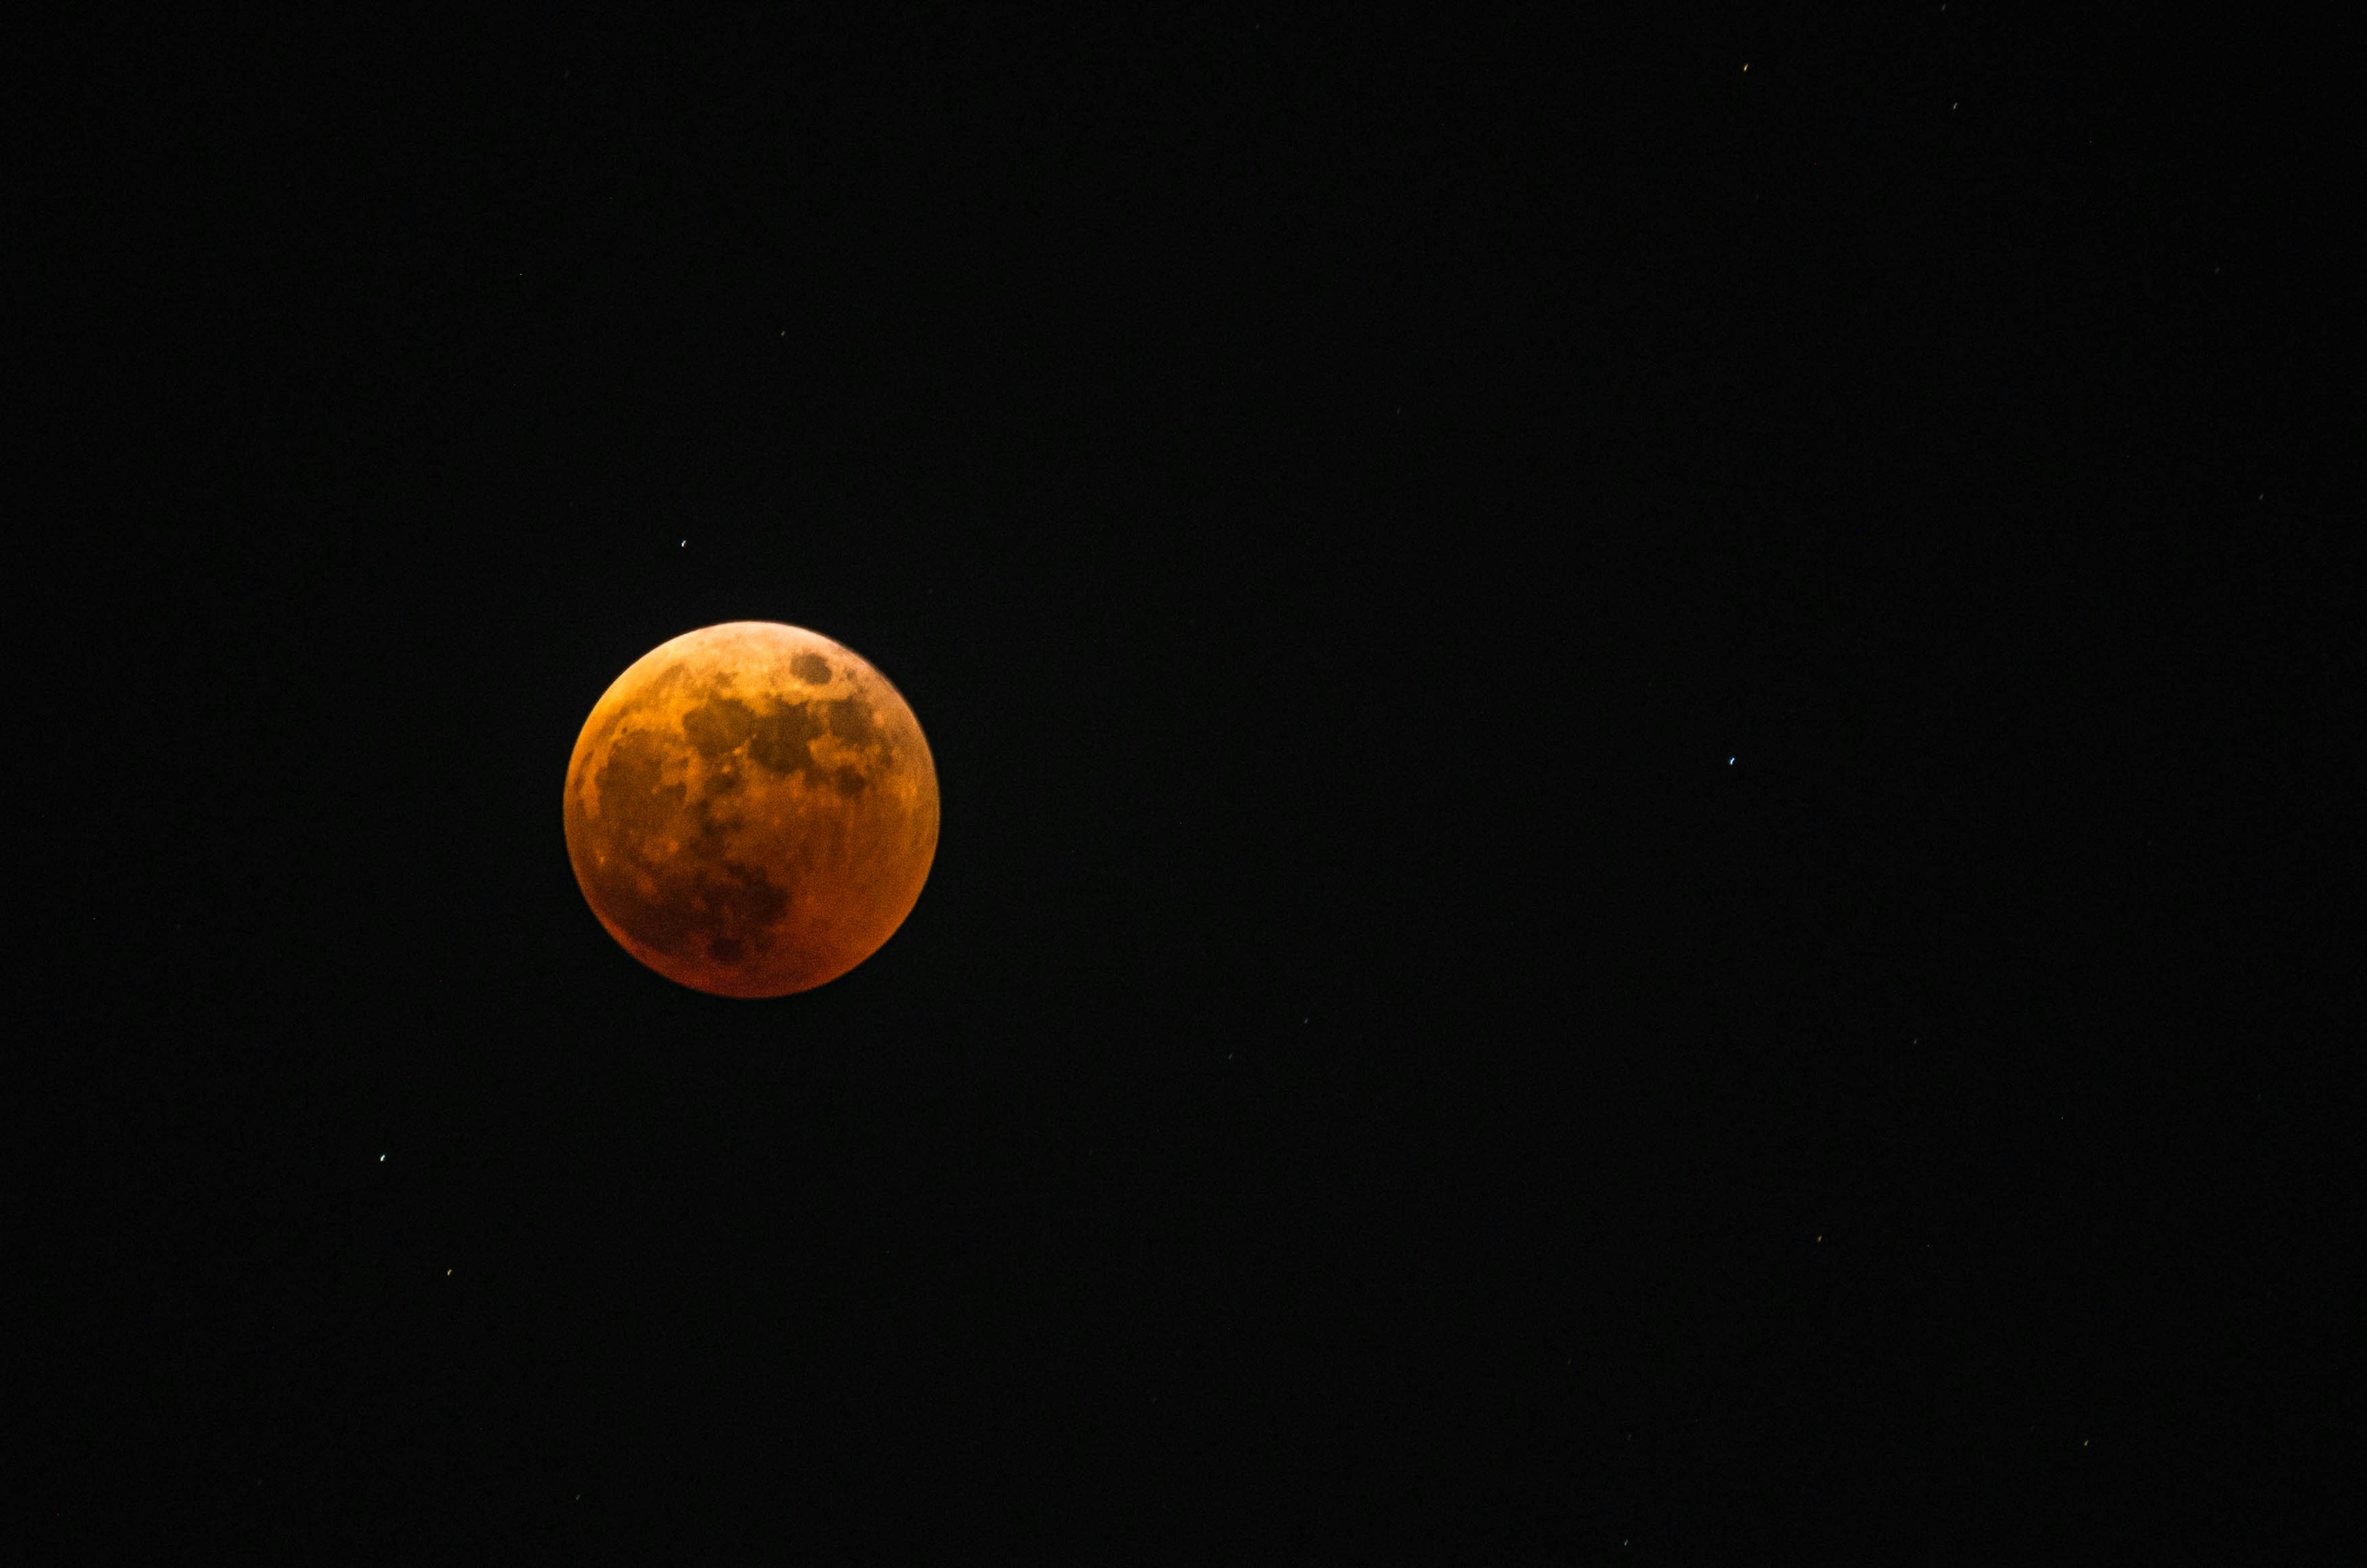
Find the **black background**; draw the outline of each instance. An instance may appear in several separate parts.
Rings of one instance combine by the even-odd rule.
[[[2320,278],[2344,226],[2326,39],[2171,31],[2136,10],[2032,23],[1931,6],[1698,12],[1652,31],[1206,17],[918,20],[841,32],[723,21],[564,30],[87,28],[35,40],[10,130],[28,175],[8,226],[33,419],[9,591],[33,639],[20,850],[42,929],[15,1046],[28,1298],[20,1519],[63,1551],[159,1529],[283,1562],[492,1553],[513,1561],[748,1546],[821,1560],[1082,1553],[1115,1562],[1359,1553],[1555,1563],[1890,1540],[1931,1555],[2179,1549],[2265,1562],[2333,1539],[2357,1439],[2355,952],[2339,852],[2354,796],[2357,426]],[[869,657],[928,728],[944,792],[942,847],[918,909],[875,959],[821,992],[761,1005],[701,997],[639,969],[590,918],[562,852],[558,788],[575,730],[610,679],[671,635],[741,617],[810,625]]]

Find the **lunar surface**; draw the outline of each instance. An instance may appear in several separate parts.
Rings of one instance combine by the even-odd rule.
[[[850,971],[881,946],[913,908],[932,863],[939,824],[934,763],[915,716],[900,694],[863,659],[823,636],[787,625],[739,621],[676,637],[637,660],[607,689],[583,727],[568,769],[564,800],[565,838],[578,883],[603,926],[638,960],[680,984],[722,996],[764,998],[812,988]]]

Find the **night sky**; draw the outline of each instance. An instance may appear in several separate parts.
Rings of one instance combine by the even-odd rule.
[[[247,1562],[682,1560],[730,1550],[804,1561],[1744,1561],[1879,1541],[1916,1561],[2193,1551],[2223,1564],[2324,1550],[2360,1471],[2358,948],[2348,874],[2359,733],[2356,366],[2319,287],[2350,218],[2327,39],[2166,31],[2151,11],[2021,22],[1981,5],[1704,11],[1644,30],[1072,14],[797,31],[740,20],[580,30],[76,28],[29,41],[7,120],[24,178],[6,220],[25,444],[6,581],[21,634],[17,883],[36,925],[9,1029],[20,1339],[17,1529],[72,1553],[218,1542]],[[926,727],[943,790],[942,841],[919,907],[876,957],[820,991],[756,1004],[688,992],[640,967],[593,919],[561,839],[561,783],[579,726],[612,679],[668,637],[736,618],[810,626],[871,660]]]

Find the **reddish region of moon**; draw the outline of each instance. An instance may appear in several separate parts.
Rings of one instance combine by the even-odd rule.
[[[577,880],[594,912],[617,942],[650,968],[689,987],[734,998],[768,998],[812,988],[846,973],[880,948],[912,909],[932,863],[939,826],[934,761],[915,716],[898,691],[860,656],[813,631],[773,623],[738,621],[678,636],[638,660],[606,690],[583,727],[568,769],[564,798],[565,839]]]

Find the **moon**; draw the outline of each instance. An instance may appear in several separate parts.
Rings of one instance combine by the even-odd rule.
[[[646,966],[688,987],[735,998],[771,998],[814,988],[854,969],[890,938],[915,905],[934,857],[940,809],[933,757],[913,712],[894,687],[858,654],[811,630],[767,622],[732,622],[686,633],[654,649],[629,666],[598,700],[580,732],[566,774],[563,829],[575,875],[590,908],[615,940]]]

